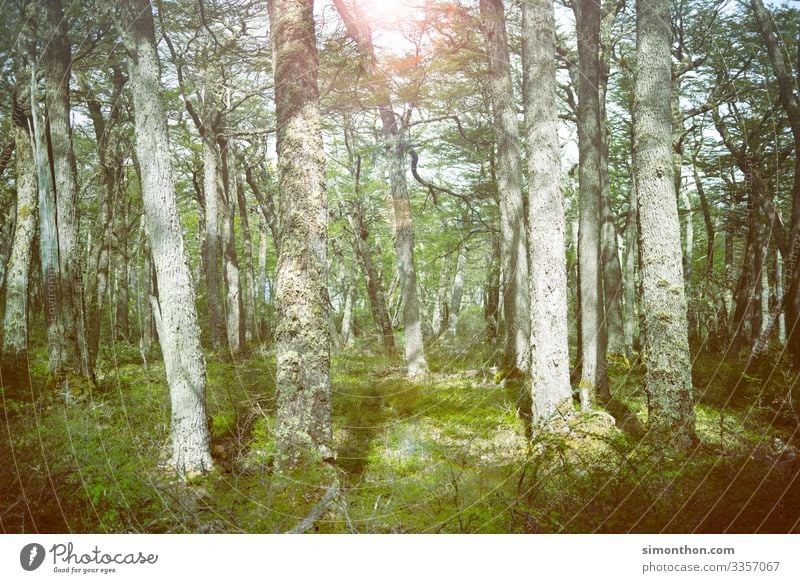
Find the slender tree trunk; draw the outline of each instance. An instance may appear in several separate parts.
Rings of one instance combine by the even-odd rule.
[[[408,376],[416,376],[429,372],[424,350],[414,254],[414,236],[411,207],[406,178],[404,131],[393,109],[388,79],[379,71],[372,41],[372,33],[365,19],[353,17],[355,13],[346,6],[344,0],[333,0],[346,26],[349,35],[358,45],[363,68],[374,81],[375,100],[378,105],[382,127],[394,213],[395,249],[403,303],[403,320],[405,337],[404,350]]]
[[[579,77],[578,82],[579,170],[580,225],[578,246],[581,318],[581,360],[582,364],[580,390],[582,409],[589,409],[597,396],[608,398],[607,366],[606,362],[607,340],[602,289],[601,263],[602,191],[601,167],[601,112],[599,98],[600,65],[599,60],[600,6],[596,0],[578,0],[574,3],[578,34]]]
[[[694,306],[691,300],[693,291],[693,259],[694,233],[692,204],[688,193],[685,188],[679,188],[678,195],[680,203],[683,207],[683,213],[679,211],[679,215],[682,219],[683,247],[683,255],[682,262],[684,274],[685,286],[685,295],[687,299],[687,316],[690,334],[695,329],[696,317]],[[682,158],[679,165],[676,168],[676,172],[680,172],[682,165]],[[676,187],[680,187],[681,181],[676,179]]]
[[[484,314],[486,334],[486,338],[489,343],[494,345],[497,340],[500,315],[500,271],[501,255],[500,238],[494,233],[492,233],[492,250],[488,260],[489,266],[486,287],[486,292],[484,306]]]
[[[268,290],[267,269],[267,252],[268,248],[266,219],[262,218],[259,233],[258,274],[258,294],[256,306],[256,314],[258,321],[259,338],[261,341],[265,340],[266,332],[266,318],[263,316],[264,310],[263,306],[271,302],[271,290]],[[267,298],[268,291],[270,295],[269,301]]]
[[[354,284],[352,276],[348,272],[347,279],[348,283],[345,298],[340,335],[342,344],[346,347],[350,348],[354,346],[353,323],[354,307],[356,288]]]
[[[118,231],[118,252],[114,261],[115,305],[115,326],[114,333],[117,340],[128,341],[130,336],[129,313],[129,293],[128,264],[129,260],[127,223],[128,217],[124,208],[119,219],[121,226]]]
[[[611,45],[611,29],[615,12],[610,10],[600,24],[600,45],[598,95],[600,114],[600,167],[602,222],[601,231],[601,253],[604,307],[604,314],[607,333],[607,355],[624,355],[626,351],[623,306],[624,286],[617,231],[612,210],[612,199],[609,175],[609,133],[606,121],[607,113],[606,100],[610,71]]]
[[[531,366],[532,416],[535,421],[543,422],[557,414],[566,415],[571,409],[571,390],[569,372],[567,309],[567,283],[564,209],[561,182],[556,83],[555,38],[554,10],[552,0],[523,0],[524,71],[526,92],[524,98],[528,160],[531,287]]]
[[[222,186],[219,153],[213,128],[213,113],[208,113],[203,124],[203,164],[204,224],[203,261],[206,289],[211,345],[212,349],[220,349],[225,343],[226,331],[222,297],[223,293],[222,275],[220,269],[221,259],[220,225],[221,219],[220,202]]]
[[[652,432],[679,446],[689,446],[694,440],[694,411],[685,291],[683,278],[680,230],[671,153],[672,135],[670,101],[671,73],[671,55],[670,4],[656,0],[637,0],[637,65],[635,81],[634,122],[634,150],[635,180],[639,206],[642,279],[642,305],[645,327],[645,388],[648,398],[649,425]]]
[[[237,200],[243,242],[245,269],[245,292],[244,296],[245,318],[245,341],[252,342],[256,336],[256,292],[254,271],[252,239],[250,229],[248,211],[243,184],[237,168],[233,168],[231,176],[237,176],[235,181]]]
[[[3,326],[2,359],[4,382],[12,383],[28,371],[28,310],[29,278],[31,271],[32,248],[37,226],[37,201],[36,178],[31,141],[29,117],[25,103],[28,92],[23,89],[13,98],[13,124],[16,158],[16,216],[11,253],[6,274],[5,308]],[[18,86],[19,90],[25,87],[27,81],[23,76]]]
[[[603,221],[601,237],[601,252],[603,291],[605,311],[605,318],[608,340],[607,353],[613,355],[620,355],[625,354],[625,344],[622,301],[623,297],[623,280],[618,248],[617,233],[610,210],[608,198],[604,195],[602,203],[603,211]]]
[[[99,345],[103,307],[109,287],[110,251],[113,234],[114,212],[123,172],[123,160],[116,152],[117,143],[112,140],[112,134],[118,122],[121,108],[119,104],[126,79],[117,65],[112,68],[114,90],[112,96],[112,108],[107,119],[103,116],[102,106],[88,85],[84,81],[83,89],[87,96],[86,101],[94,129],[103,186],[103,196],[100,212],[100,220],[94,231],[96,238],[96,248],[93,255],[93,285],[88,289],[86,312],[88,352],[90,368],[94,368],[99,349]]]
[[[784,311],[780,314],[778,322],[778,338],[780,343],[783,344],[786,340],[786,324],[784,298],[784,292],[783,285],[784,281],[783,276],[783,259],[779,252],[778,252],[775,259],[776,263],[775,274],[775,297],[776,305],[780,306],[784,306]]]
[[[457,263],[452,289],[448,325],[448,333],[452,336],[456,336],[458,318],[461,308],[466,266],[466,246],[463,242],[459,248]]]
[[[49,144],[53,174],[53,186],[55,193],[55,203],[59,288],[59,305],[58,314],[61,320],[61,332],[65,336],[51,350],[51,373],[58,378],[67,372],[91,378],[88,355],[80,267],[80,252],[78,244],[78,195],[77,172],[72,142],[69,89],[71,54],[65,19],[60,0],[47,0],[45,12],[46,17],[44,53],[42,57],[45,75],[45,97]]]
[[[637,271],[638,255],[637,245],[638,239],[638,206],[635,188],[632,184],[630,191],[629,202],[629,209],[625,234],[626,241],[625,258],[625,323],[624,328],[627,355],[631,355],[637,347],[638,321],[636,306]]]
[[[786,264],[785,314],[787,334],[787,349],[794,363],[800,362],[800,103],[797,98],[796,83],[792,72],[792,68],[779,44],[774,22],[772,16],[761,0],[749,0],[762,33],[779,88],[778,96],[782,107],[787,114],[794,141],[794,174],[792,192],[792,205],[791,224],[789,236],[788,257],[784,257]]]
[[[525,374],[529,371],[530,351],[530,301],[528,251],[525,211],[522,191],[523,179],[516,105],[514,100],[503,0],[480,0],[481,24],[487,48],[489,76],[489,93],[493,112],[495,141],[497,145],[497,168],[496,173],[499,202],[501,235],[501,254],[504,278],[504,303],[506,319],[506,338],[505,367],[514,367]],[[454,310],[451,305],[451,317]]]
[[[172,465],[180,476],[187,478],[211,469],[212,461],[209,449],[209,434],[205,406],[206,367],[201,346],[194,293],[182,233],[170,160],[166,118],[162,101],[152,13],[149,0],[125,0],[121,4],[123,18],[118,27],[130,55],[129,70],[135,116],[136,152],[141,167],[142,195],[147,232],[155,267],[158,298],[152,299],[159,339],[163,355],[171,402]]]
[[[236,355],[243,351],[245,347],[244,337],[245,333],[244,308],[241,286],[241,280],[236,249],[234,226],[234,205],[232,201],[233,192],[235,192],[235,184],[231,184],[228,161],[231,157],[228,151],[228,147],[226,141],[220,141],[220,148],[222,167],[222,179],[223,187],[220,193],[221,239],[225,286],[226,322],[226,330],[228,345],[231,354]]]
[[[327,207],[317,79],[318,66],[313,15],[313,0],[269,0],[270,28],[274,45],[275,98],[277,117],[277,134],[282,233],[276,279],[276,301],[278,312],[276,336],[278,410],[275,433],[278,450],[277,466],[291,467],[315,451],[325,459],[333,457],[332,450],[330,367],[330,338],[327,326],[329,307],[327,288]]]
[[[431,334],[433,338],[437,338],[443,333],[447,321],[445,318],[445,308],[447,304],[447,297],[449,275],[447,270],[443,265],[439,275],[439,282],[434,300],[434,305],[431,320]]]
[[[386,296],[383,285],[383,280],[372,259],[368,243],[369,236],[366,226],[363,208],[360,202],[356,201],[353,217],[349,220],[355,233],[354,240],[354,247],[365,278],[366,287],[374,322],[380,330],[385,351],[390,354],[395,352],[395,345],[391,321],[386,303]]]

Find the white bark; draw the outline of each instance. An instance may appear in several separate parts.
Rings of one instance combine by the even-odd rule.
[[[642,305],[645,327],[645,388],[648,398],[649,425],[652,432],[680,446],[689,446],[694,439],[694,412],[685,292],[682,265],[681,235],[673,173],[670,95],[671,87],[671,54],[670,5],[659,0],[637,0],[637,65],[635,81],[634,122],[634,149],[635,179],[639,208],[642,279]]]
[[[205,407],[206,368],[202,350],[193,289],[186,252],[184,246],[171,166],[166,118],[162,103],[158,59],[155,47],[154,27],[149,0],[126,0],[122,4],[123,18],[118,27],[130,54],[129,71],[135,116],[136,150],[142,173],[142,195],[147,232],[156,272],[158,299],[152,302],[170,390],[171,411],[172,465],[180,476],[187,477],[212,469],[212,461],[209,449],[209,435]]]
[[[523,0],[524,73],[525,79],[526,144],[528,155],[529,189],[530,264],[531,332],[531,383],[533,420],[540,423],[571,409],[567,316],[567,281],[565,235],[566,230],[561,182],[556,91],[555,30],[552,0]]]

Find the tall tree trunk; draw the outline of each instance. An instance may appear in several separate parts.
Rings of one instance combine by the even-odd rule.
[[[528,155],[529,192],[531,322],[531,366],[532,416],[535,421],[543,422],[557,414],[566,414],[571,408],[567,314],[567,283],[564,209],[561,183],[556,84],[555,36],[553,0],[523,0],[524,71],[526,92],[524,98],[526,122],[526,143]]]
[[[354,247],[365,278],[366,287],[374,322],[380,331],[385,351],[390,354],[395,352],[395,345],[391,321],[386,303],[386,296],[381,275],[373,261],[368,242],[369,237],[364,216],[364,211],[360,201],[356,201],[353,217],[349,218],[354,234]]]
[[[685,295],[687,299],[687,318],[690,332],[695,329],[696,321],[695,309],[691,300],[693,287],[693,262],[694,230],[691,200],[687,191],[684,187],[678,190],[678,197],[683,208],[683,213],[679,211],[679,215],[682,219],[682,227],[683,255],[682,262],[684,274],[685,288]],[[681,172],[682,162],[676,168],[676,172]],[[681,181],[676,178],[676,187],[680,187]]]
[[[382,127],[394,213],[395,231],[395,248],[403,305],[403,320],[405,336],[404,350],[408,376],[416,376],[429,372],[424,350],[414,254],[414,236],[411,207],[406,178],[405,147],[404,131],[393,109],[388,79],[379,71],[372,41],[372,33],[365,19],[355,17],[357,8],[349,9],[343,0],[333,0],[346,26],[349,35],[357,44],[361,57],[362,66],[374,83],[375,100],[378,106]]]
[[[72,142],[69,87],[71,60],[71,52],[67,35],[66,22],[60,0],[47,0],[45,12],[46,18],[44,51],[43,58],[45,77],[45,97],[49,144],[53,174],[53,185],[55,196],[59,289],[59,306],[58,313],[61,320],[61,333],[65,335],[51,350],[51,373],[59,377],[67,372],[91,378],[86,338],[78,239],[78,195],[77,172]]]
[[[797,98],[796,85],[791,66],[780,46],[772,16],[766,8],[761,0],[749,0],[762,33],[779,88],[778,96],[782,107],[787,114],[794,141],[794,174],[792,192],[792,210],[788,252],[789,256],[784,258],[786,263],[785,315],[787,334],[787,349],[794,363],[800,362],[800,103]]]
[[[496,342],[498,334],[498,327],[500,316],[499,308],[500,300],[500,276],[501,250],[499,237],[493,232],[491,237],[492,247],[491,254],[488,259],[487,281],[485,290],[484,313],[486,339],[492,346]]]
[[[147,232],[155,267],[158,296],[152,303],[170,391],[171,409],[172,464],[179,476],[188,477],[211,469],[212,461],[209,449],[209,434],[205,406],[206,367],[201,346],[194,291],[191,281],[187,255],[185,251],[170,160],[166,118],[162,101],[152,13],[149,0],[125,0],[120,4],[124,16],[117,26],[130,55],[128,63],[135,116],[136,152],[141,167],[142,195]]]
[[[785,311],[783,268],[783,259],[779,252],[777,252],[775,260],[775,293],[775,301],[777,306],[784,306],[784,311],[779,315],[778,324],[778,338],[780,343],[784,343],[786,340],[786,324]]]
[[[506,318],[506,332],[505,367],[514,367],[525,374],[529,371],[530,351],[530,304],[528,242],[523,195],[523,178],[516,104],[514,100],[503,0],[480,0],[481,25],[487,48],[489,79],[489,96],[492,104],[494,133],[497,146],[497,166],[496,173],[499,201],[501,236],[501,252],[504,280],[504,310]]]
[[[223,312],[223,289],[220,254],[221,249],[220,234],[220,226],[221,218],[220,203],[222,187],[219,153],[213,128],[213,111],[207,112],[203,125],[203,165],[204,223],[203,259],[211,344],[212,349],[220,349],[225,343],[226,333],[225,318]],[[206,101],[211,101],[210,95]]]
[[[689,446],[694,440],[694,409],[684,283],[683,278],[680,230],[671,151],[672,137],[670,99],[671,75],[671,55],[670,4],[655,0],[637,0],[637,64],[635,80],[634,123],[634,149],[635,179],[639,207],[642,280],[642,306],[645,328],[645,388],[648,398],[649,427],[654,434],[680,446]]]
[[[600,115],[600,137],[601,141],[600,156],[601,199],[602,211],[601,240],[601,261],[602,269],[604,314],[608,340],[606,352],[610,355],[624,355],[626,351],[623,307],[624,285],[618,238],[612,210],[612,198],[609,174],[609,131],[606,121],[607,113],[606,102],[610,68],[611,55],[613,51],[612,28],[614,19],[620,3],[608,2],[605,7],[606,13],[600,24],[600,44],[598,92]]]
[[[439,275],[439,281],[436,292],[431,320],[431,334],[433,338],[437,338],[443,333],[448,320],[446,318],[447,295],[449,276],[448,270],[443,265]]]
[[[226,331],[229,349],[231,354],[236,355],[243,351],[245,347],[244,337],[245,333],[244,308],[241,286],[241,280],[236,249],[234,226],[234,205],[232,199],[236,184],[231,184],[228,162],[231,158],[226,141],[219,139],[222,167],[222,177],[223,187],[220,193],[221,240],[225,286],[226,324]]]
[[[602,192],[601,167],[601,112],[599,98],[600,65],[599,60],[600,7],[597,0],[577,0],[574,4],[577,27],[579,68],[578,89],[579,164],[579,219],[580,223],[578,252],[579,268],[581,320],[581,378],[579,387],[582,407],[588,410],[596,397],[608,398],[608,387],[606,357],[607,342],[602,289],[601,262]]]
[[[354,346],[353,322],[354,312],[354,306],[356,294],[356,288],[352,276],[348,268],[347,279],[347,288],[343,310],[340,336],[342,344],[346,347],[350,348]]]
[[[637,272],[638,256],[638,207],[635,186],[630,187],[629,206],[625,236],[626,241],[625,252],[625,320],[624,326],[626,351],[630,356],[637,347],[638,321],[636,306]]]
[[[100,219],[95,229],[96,245],[92,260],[94,277],[86,295],[87,299],[86,310],[88,352],[90,368],[94,368],[99,349],[99,345],[103,306],[108,290],[110,263],[110,251],[113,234],[114,209],[117,203],[117,194],[120,189],[123,171],[123,160],[116,152],[117,143],[112,140],[112,133],[118,122],[121,108],[119,104],[126,79],[118,66],[113,66],[113,82],[112,107],[107,119],[104,117],[101,104],[86,82],[82,82],[90,117],[92,121],[100,164],[103,187],[103,195],[100,212]]]
[[[16,158],[16,216],[12,247],[6,275],[5,308],[3,326],[2,360],[4,381],[12,383],[28,372],[28,295],[33,243],[37,225],[37,201],[36,178],[30,132],[29,115],[26,110],[27,92],[24,88],[28,80],[22,77],[18,85],[18,92],[13,98],[13,124]]]
[[[511,80],[511,69],[506,32],[505,17],[502,0],[480,0],[481,21],[489,65],[489,95],[494,116],[494,132],[497,145],[497,192],[500,204],[500,231],[502,244],[500,256],[503,264],[503,300],[506,324],[505,367],[514,367],[526,374],[530,369],[530,335],[531,329],[528,242],[524,203],[522,195],[522,169],[517,112]]]
[[[263,306],[271,302],[271,289],[268,289],[267,270],[267,252],[268,248],[267,235],[267,223],[266,219],[262,217],[259,232],[258,274],[258,294],[256,306],[256,315],[258,322],[258,332],[260,341],[266,340],[267,324]],[[267,295],[269,292],[269,300]]]
[[[244,296],[245,316],[245,341],[252,342],[256,337],[256,293],[253,256],[253,246],[249,223],[249,216],[243,183],[236,167],[231,169],[231,175],[236,177],[235,183],[238,208],[242,231],[245,267],[245,292]]]
[[[330,338],[327,326],[329,307],[327,288],[327,223],[328,217],[317,81],[318,66],[313,15],[313,0],[269,0],[270,28],[274,45],[275,98],[277,117],[277,137],[282,233],[276,278],[276,301],[278,312],[276,336],[278,412],[275,433],[278,450],[277,466],[291,467],[311,452],[319,452],[323,459],[332,458],[330,363]]]
[[[623,278],[619,255],[617,236],[617,231],[611,214],[609,200],[604,193],[602,203],[603,221],[601,237],[601,259],[606,328],[608,338],[607,353],[613,355],[620,355],[625,354],[625,341],[623,325],[623,310],[622,305],[623,293]]]
[[[461,308],[466,266],[466,246],[463,242],[460,246],[452,289],[449,314],[448,323],[448,333],[453,336],[456,336],[458,318]]]
[[[129,235],[127,226],[128,216],[126,205],[122,205],[118,222],[117,247],[117,252],[114,264],[114,287],[115,291],[114,298],[115,321],[114,332],[115,338],[120,341],[128,341],[130,336],[129,313],[129,293],[128,264],[129,260],[128,241]]]

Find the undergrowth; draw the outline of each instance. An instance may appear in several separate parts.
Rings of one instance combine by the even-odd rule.
[[[163,368],[158,358],[149,358],[147,369],[130,347],[101,357],[97,387],[69,405],[46,389],[46,354],[33,353],[29,385],[2,388],[3,437],[0,441],[0,525],[5,532],[284,532],[308,514],[331,483],[340,484],[339,493],[314,528],[320,532],[501,532],[524,533],[596,532],[798,532],[800,460],[794,404],[798,402],[797,380],[777,358],[769,356],[744,371],[739,360],[721,361],[719,355],[699,355],[694,367],[698,445],[686,453],[648,439],[642,366],[623,358],[613,359],[610,372],[613,400],[604,411],[576,415],[546,432],[526,427],[525,387],[496,373],[497,352],[476,343],[466,348],[440,342],[428,352],[432,375],[419,381],[407,380],[400,360],[372,353],[364,346],[334,354],[332,372],[335,463],[282,474],[274,473],[274,356],[261,349],[235,360],[208,355],[207,406],[216,471],[189,484],[179,483],[165,465],[169,455],[169,402]]]

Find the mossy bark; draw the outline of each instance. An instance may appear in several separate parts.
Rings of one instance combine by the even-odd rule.
[[[681,235],[673,173],[670,95],[671,87],[671,54],[670,5],[659,0],[637,0],[637,62],[634,99],[634,149],[635,179],[639,210],[642,281],[642,306],[645,329],[645,389],[648,399],[649,427],[656,437],[668,438],[673,445],[686,446],[694,442],[694,411],[685,292],[682,267]]]
[[[13,125],[16,157],[16,217],[11,254],[9,259],[5,285],[5,310],[3,322],[3,342],[2,346],[3,382],[12,383],[19,377],[27,374],[28,328],[28,300],[29,280],[33,243],[37,225],[37,201],[36,178],[31,141],[29,118],[25,105],[27,92],[23,89],[14,95]]]
[[[277,413],[275,434],[278,451],[276,461],[279,468],[288,468],[307,460],[332,458],[330,363],[330,332],[328,328],[329,301],[327,287],[327,230],[328,216],[317,80],[318,65],[313,15],[313,0],[269,0],[270,28],[273,41],[279,182],[281,197],[281,238],[276,277],[276,305],[278,313],[276,333],[277,381]]]
[[[70,121],[70,101],[69,88],[71,61],[71,52],[67,32],[67,23],[60,0],[48,0],[45,7],[44,50],[42,57],[44,68],[47,127],[47,143],[39,144],[42,149],[48,148],[52,167],[52,190],[54,194],[54,216],[56,243],[57,265],[52,266],[58,279],[56,299],[59,330],[50,330],[50,373],[59,378],[66,372],[91,378],[87,345],[80,265],[77,170],[74,154]]]

